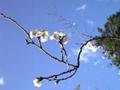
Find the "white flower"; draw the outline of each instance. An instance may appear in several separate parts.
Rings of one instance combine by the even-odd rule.
[[[41,87],[42,84],[41,84],[40,80],[36,79],[34,79],[33,82],[34,86],[37,87]]]
[[[67,35],[65,33],[61,32],[54,32],[53,35],[50,36],[51,41],[52,40],[55,40],[61,44],[67,44],[68,40]]]
[[[38,31],[37,36],[38,37],[40,37],[40,41],[43,42],[49,41],[48,40],[49,35],[47,30],[41,30],[43,31]]]
[[[42,42],[44,42],[48,41],[48,39],[49,35],[47,30],[33,30],[35,31],[31,31],[29,35],[30,35],[30,38],[40,38],[41,43]]]
[[[30,34],[30,38],[35,38],[37,33],[37,31],[30,31],[29,36]]]

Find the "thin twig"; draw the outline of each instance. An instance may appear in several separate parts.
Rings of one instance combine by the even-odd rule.
[[[0,13],[1,16],[6,19],[13,23],[17,26],[29,37],[29,34],[27,30],[23,27],[14,19],[5,15],[4,13]]]
[[[45,79],[51,81],[56,81],[57,83],[61,81],[66,80],[74,76],[80,66],[80,57],[83,49],[88,43],[89,42],[96,40],[102,40],[107,38],[109,39],[113,39],[117,40],[115,39],[120,40],[114,37],[107,36],[97,37],[92,37],[88,35],[84,34],[82,35],[87,35],[85,36],[90,37],[90,39],[85,41],[85,43],[84,43],[80,46],[78,54],[77,59],[76,58],[77,63],[76,65],[72,64],[67,61],[65,61],[65,59],[67,60],[67,52],[62,42],[62,38],[60,42],[62,43],[60,43],[61,45],[61,49],[62,59],[60,59],[54,56],[44,49],[40,40],[40,38],[38,38],[38,43],[37,43],[32,39],[31,39],[28,31],[15,20],[12,18],[7,16],[3,13],[0,13],[0,17],[1,16],[6,19],[10,21],[20,28],[27,36],[29,40],[26,40],[27,44],[31,44],[37,47],[41,50],[47,55],[54,60],[69,66],[71,66],[71,68],[67,70],[60,73],[51,75],[47,77],[38,77],[38,79],[43,80]],[[65,77],[64,75],[67,75],[68,73],[69,75]],[[62,76],[64,76],[63,78],[59,78]],[[65,57],[66,55],[66,58]]]
[[[54,56],[53,56],[44,49],[40,47],[38,46],[40,45],[38,45],[30,38],[29,33],[27,30],[14,19],[5,15],[4,13],[0,13],[1,16],[6,19],[10,21],[20,28],[24,33],[25,31],[25,33],[28,37],[30,41],[29,40],[29,44],[32,44],[38,47],[46,54],[55,60],[59,61],[60,63],[61,61],[61,60]],[[70,66],[74,66],[75,65],[69,64]],[[61,62],[64,63],[65,65],[65,62]]]

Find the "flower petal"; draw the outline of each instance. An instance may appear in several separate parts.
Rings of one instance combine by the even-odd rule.
[[[48,31],[43,29],[44,30],[37,30],[31,31],[29,35],[30,35],[30,38],[40,38],[41,43],[42,42],[46,42],[48,39],[49,35]]]
[[[41,83],[38,79],[34,79],[33,82],[34,86],[37,87],[41,87],[42,84]]]
[[[68,40],[67,35],[65,33],[61,32],[54,32],[50,37],[51,40],[56,40],[58,42],[63,44],[67,44]]]
[[[30,31],[29,36],[30,34],[30,38],[32,38],[36,37],[37,31]]]

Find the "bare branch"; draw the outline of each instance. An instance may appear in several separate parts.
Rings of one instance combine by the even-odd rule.
[[[67,61],[67,52],[66,49],[65,49],[63,44],[62,43],[62,38],[59,43],[61,44],[61,47],[62,59],[60,59],[54,56],[48,52],[44,49],[40,40],[40,38],[36,38],[38,39],[38,43],[37,43],[31,39],[31,38],[28,31],[23,27],[15,20],[13,18],[9,17],[2,13],[0,13],[1,16],[6,19],[10,21],[16,25],[27,35],[29,40],[26,39],[27,44],[31,44],[38,47],[39,49],[43,51],[43,52],[54,60],[64,64],[66,65],[67,64],[69,66],[71,66],[71,69],[65,71],[57,74],[46,77],[42,77],[42,79],[41,78],[40,76],[39,79],[43,80],[45,79],[51,81],[56,81],[57,83],[61,81],[66,80],[70,78],[75,75],[76,72],[79,67],[79,64],[80,60],[79,62],[81,51],[82,53],[82,48],[86,45],[84,44],[80,49],[80,51],[78,55],[77,61],[77,65],[71,64]],[[61,76],[68,75],[66,74],[71,74],[67,76],[62,78],[58,78]],[[63,57],[66,56],[66,58]],[[64,60],[65,58],[66,60]]]
[[[39,79],[42,78],[42,80],[55,81],[58,84],[58,82],[63,81],[63,80],[66,80],[72,77],[72,76],[74,76],[78,68],[75,67],[73,69],[71,69],[58,74],[55,74],[47,77],[42,77],[41,75],[40,77],[37,77]],[[72,74],[68,75],[67,77],[59,78],[60,76],[66,75],[66,74],[72,73]],[[74,71],[74,72],[73,71]],[[73,73],[72,72],[73,72]]]
[[[42,76],[36,78],[40,80],[38,81],[46,80],[51,81],[55,81],[57,83],[61,81],[66,80],[72,77],[76,74],[77,71],[80,66],[80,57],[84,47],[85,46],[89,43],[87,42],[90,42],[96,40],[100,40],[98,39],[102,40],[106,38],[115,39],[116,39],[116,38],[105,36],[107,37],[94,37],[84,34],[85,35],[88,37],[90,37],[90,39],[85,41],[80,47],[79,50],[76,61],[77,61],[75,65],[68,62],[67,55],[68,57],[67,52],[63,44],[63,39],[64,37],[58,42],[61,46],[61,50],[62,58],[60,59],[57,57],[56,57],[48,52],[49,51],[45,50],[41,42],[40,38],[37,38],[38,42],[35,42],[30,36],[28,31],[15,20],[12,18],[7,16],[3,13],[0,13],[0,17],[1,16],[6,19],[10,21],[20,28],[27,36],[28,39],[26,39],[26,43],[29,44],[33,45],[37,47],[44,52],[44,53],[55,61],[57,61],[65,65],[71,66],[69,67],[71,68],[67,70],[59,73],[57,74],[53,74],[49,76],[46,77]]]
[[[17,26],[29,37],[29,34],[27,30],[22,26],[14,19],[5,15],[4,13],[0,13],[1,16],[6,19],[13,23]]]

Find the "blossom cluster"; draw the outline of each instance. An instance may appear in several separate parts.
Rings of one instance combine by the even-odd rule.
[[[35,38],[39,38],[41,42],[45,42],[48,41],[49,37],[51,39],[49,40],[54,40],[58,42],[60,44],[67,44],[68,40],[67,35],[65,33],[61,32],[54,32],[50,37],[48,32],[49,31],[44,29],[42,30],[36,29],[38,30],[30,31],[29,35],[31,39]]]
[[[35,87],[41,87],[42,84],[41,84],[40,80],[36,78],[36,79],[33,80],[33,83]]]
[[[29,36],[31,39],[35,38],[39,39],[42,43],[47,42],[50,38],[50,40],[54,40],[58,42],[59,44],[64,45],[62,44],[67,44],[68,40],[68,38],[66,34],[62,32],[55,32],[51,35],[49,35],[48,30],[43,29],[41,30],[37,29],[29,32]],[[41,85],[42,85],[40,80],[37,78],[33,80],[33,83],[35,87],[41,87]]]

